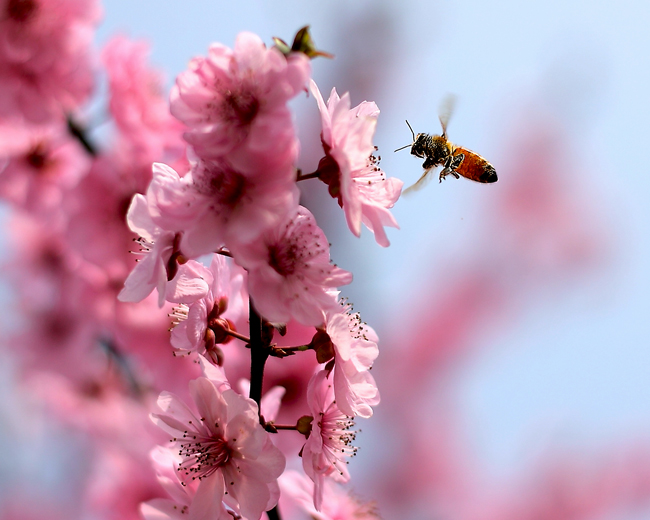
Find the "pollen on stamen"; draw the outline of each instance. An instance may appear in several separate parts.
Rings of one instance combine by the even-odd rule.
[[[136,237],[138,238],[133,238],[133,242],[135,242],[140,245],[140,249],[136,251],[130,249],[129,252],[131,254],[142,256],[149,253],[154,247],[154,243],[145,239],[142,237]],[[136,259],[137,262],[141,259]]]
[[[187,319],[189,311],[189,305],[180,303],[178,306],[173,307],[172,312],[168,314],[168,317],[172,318],[172,323],[170,331],[176,326],[183,321]]]

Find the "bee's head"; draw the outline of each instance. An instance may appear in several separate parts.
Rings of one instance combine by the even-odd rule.
[[[419,133],[414,139],[414,141],[411,146],[411,154],[418,157],[423,158],[427,155],[427,151],[429,147],[429,143],[431,139],[430,135],[425,133]]]

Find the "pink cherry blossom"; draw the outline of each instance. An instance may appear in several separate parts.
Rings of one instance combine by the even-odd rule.
[[[358,313],[352,313],[349,305],[345,305],[339,313],[328,313],[326,332],[330,338],[335,351],[334,361],[335,365],[333,379],[334,389],[338,406],[343,413],[352,416],[360,416],[366,418],[372,416],[373,411],[371,407],[379,403],[380,397],[375,381],[369,370],[378,355],[377,336],[374,330],[362,321]]]
[[[253,241],[263,232],[276,225],[297,207],[299,194],[292,169],[275,170],[269,167],[259,171],[248,172],[236,170],[225,161],[200,160],[193,163],[192,171],[182,178],[171,168],[162,164],[153,164],[154,178],[150,188],[148,197],[154,220],[162,227],[183,232],[182,250],[191,258],[219,250],[224,245],[230,248],[236,243]]]
[[[200,278],[201,265],[195,262],[179,263],[180,252],[179,247],[180,235],[163,229],[155,225],[151,218],[145,197],[136,193],[128,212],[127,219],[130,229],[139,235],[140,252],[143,256],[126,280],[124,286],[118,297],[120,301],[131,302],[141,301],[156,288],[159,295],[159,306],[162,306],[165,300],[180,303],[191,302],[205,295],[208,289],[207,283]]]
[[[162,447],[158,447],[151,451],[151,459],[158,475],[158,481],[162,488],[166,491],[170,498],[156,498],[141,504],[140,511],[145,520],[186,520],[196,518],[210,518],[210,520],[233,520],[222,503],[213,508],[209,512],[212,516],[204,517],[200,516],[201,512],[196,513],[196,508],[192,511],[193,515],[189,517],[193,499],[196,493],[196,486],[184,485],[177,477],[176,469],[183,459],[180,455]]]
[[[61,123],[37,125],[30,124],[20,119],[4,120],[0,127],[0,197],[13,203],[35,215],[39,215],[51,221],[55,216],[53,212],[63,215],[62,201],[65,193],[75,187],[82,177],[87,174],[91,164],[90,156],[79,144],[71,138],[65,126]]]
[[[185,134],[186,140],[192,145],[197,155],[204,159],[213,159],[229,154],[242,146],[246,152],[238,155],[238,160],[248,164],[255,162],[261,167],[267,166],[274,168],[282,164],[292,165],[298,151],[291,114],[286,103],[305,88],[310,72],[310,61],[303,53],[293,53],[286,58],[276,48],[267,48],[258,36],[245,32],[238,35],[234,49],[218,44],[211,45],[207,58],[197,57],[190,64],[190,69],[179,75],[171,93],[171,110],[173,115],[189,126],[190,130]],[[242,166],[231,157],[234,167]]]
[[[285,466],[284,456],[273,444],[268,434],[259,423],[257,404],[220,384],[218,389],[209,379],[202,377],[190,382],[190,392],[197,408],[198,415],[186,406],[174,395],[164,392],[159,396],[158,405],[164,412],[151,415],[157,425],[172,436],[170,451],[181,454],[177,467],[177,475],[180,481],[191,489],[193,494],[187,508],[189,519],[210,518],[221,518],[224,502],[247,518],[256,519],[265,511],[275,506],[279,496],[277,481]]]
[[[324,311],[336,308],[336,287],[350,283],[353,277],[350,273],[330,263],[329,244],[323,232],[318,226],[312,214],[305,208],[301,206],[291,216],[275,228],[262,234],[259,239],[250,244],[234,245],[232,251],[236,262],[249,272],[249,291],[257,310],[269,321],[285,323],[292,318],[306,325],[321,325],[325,318]]]
[[[287,520],[304,519],[305,513],[313,520],[378,520],[380,516],[373,502],[365,502],[347,492],[343,487],[330,480],[324,482],[323,502],[321,511],[316,510],[313,503],[313,482],[303,474],[288,469],[279,479],[282,496],[280,500],[280,506],[283,516]]]
[[[201,278],[207,285],[208,289],[206,295],[184,307],[178,308],[174,315],[179,320],[172,330],[171,339],[172,346],[176,349],[176,354],[184,355],[190,352],[196,352],[207,355],[213,363],[218,364],[219,345],[234,338],[226,332],[235,328],[234,323],[240,319],[248,305],[243,301],[241,288],[244,280],[244,274],[240,268],[233,269],[232,274],[225,258],[221,255],[214,254],[209,269],[201,266],[196,268]]]
[[[322,510],[325,477],[330,477],[339,482],[347,482],[350,478],[347,468],[347,457],[354,456],[357,450],[351,443],[355,440],[356,431],[349,429],[354,425],[354,421],[340,410],[335,399],[333,386],[327,376],[327,372],[323,370],[316,373],[310,381],[307,393],[307,398],[313,420],[311,424],[311,430],[302,451],[302,460],[305,473],[314,481],[314,492],[313,497],[315,509]]]
[[[53,117],[63,118],[63,111],[72,111],[88,98],[94,84],[91,53],[94,28],[100,17],[99,3],[94,0],[0,0],[0,115],[21,114],[31,121],[40,122]]]
[[[349,228],[356,237],[360,236],[362,222],[373,233],[378,244],[384,247],[390,245],[383,226],[399,227],[389,210],[399,198],[403,182],[396,178],[387,178],[384,172],[378,168],[372,141],[376,126],[379,110],[374,102],[365,101],[351,110],[349,93],[345,93],[341,99],[333,88],[326,106],[318,88],[312,79],[311,90],[318,104],[322,120],[322,129],[321,138],[326,155],[319,164],[320,178],[328,184],[330,194],[337,199],[344,211]]]
[[[167,154],[181,155],[184,151],[182,136],[184,126],[178,120],[171,116],[165,92],[163,75],[149,66],[148,59],[149,47],[145,41],[133,41],[123,36],[115,36],[105,44],[101,56],[108,77],[109,89],[109,111],[123,139],[132,149],[136,162],[147,162],[163,160]]]

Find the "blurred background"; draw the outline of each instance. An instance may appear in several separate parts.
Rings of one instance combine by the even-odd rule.
[[[300,27],[309,24],[318,47],[337,56],[334,60],[316,59],[312,75],[326,98],[331,88],[350,93],[353,104],[373,99],[381,110],[376,138],[383,171],[412,185],[422,173],[421,160],[394,150],[412,141],[406,118],[417,132],[439,133],[438,108],[449,93],[457,98],[447,135],[453,142],[480,153],[496,167],[500,181],[489,186],[448,177],[398,201],[393,211],[401,230],[389,230],[390,248],[382,250],[365,228],[359,240],[349,234],[342,213],[321,184],[305,186],[304,199],[326,231],[335,263],[355,274],[354,282],[344,292],[380,337],[380,356],[373,370],[383,398],[372,420],[361,421],[360,454],[351,466],[353,489],[362,497],[375,500],[384,519],[638,519],[650,517],[650,319],[650,177],[647,172],[650,105],[650,2],[639,0],[612,2],[577,1],[377,1],[193,2],[104,0],[104,18],[95,41],[100,46],[116,33],[150,42],[152,63],[167,72],[167,85],[215,40],[231,46],[240,30],[256,32],[270,45],[272,35],[289,41]],[[313,172],[319,159],[319,118],[313,98],[301,98],[294,102],[303,147],[299,167]],[[46,439],[19,449],[15,464],[3,455],[9,467],[39,464],[39,452],[57,451],[53,466],[71,467],[55,431]],[[14,421],[28,403],[3,403],[2,415]],[[3,383],[11,392],[10,368],[4,368]],[[47,475],[41,474],[34,485],[47,486]]]

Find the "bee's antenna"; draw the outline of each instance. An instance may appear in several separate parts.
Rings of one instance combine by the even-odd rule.
[[[413,139],[413,143],[406,145],[395,150],[393,151],[396,152],[409,147],[410,146],[412,146],[416,139],[415,136],[414,132],[409,123],[407,119],[406,121],[406,125],[407,124],[412,133]]]
[[[406,122],[406,123],[410,130],[412,134],[413,138],[413,142],[415,142],[416,138],[415,139],[415,134],[411,126],[408,121],[407,119]]]

